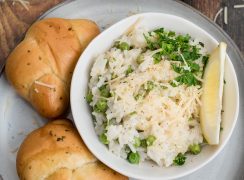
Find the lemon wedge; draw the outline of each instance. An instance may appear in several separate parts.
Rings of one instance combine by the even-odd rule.
[[[224,42],[220,42],[219,46],[210,54],[209,60],[206,66],[203,78],[203,93],[201,97],[202,106],[200,112],[200,121],[203,134],[207,142],[211,145],[215,145],[219,144],[219,139],[220,127],[221,117],[222,101],[224,74],[224,67],[226,55],[226,50],[227,46]]]

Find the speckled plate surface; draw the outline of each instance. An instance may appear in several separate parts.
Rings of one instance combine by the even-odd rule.
[[[196,24],[212,35],[216,40],[228,42],[228,54],[234,65],[238,78],[240,97],[240,111],[237,123],[229,142],[221,153],[210,163],[196,172],[181,179],[188,180],[214,180],[218,179],[225,180],[239,180],[244,179],[244,127],[243,114],[244,106],[243,102],[244,98],[244,77],[244,59],[236,46],[230,38],[225,34],[221,28],[195,10],[177,1],[167,0],[162,1],[158,0],[146,1],[148,0],[126,0],[122,1],[106,0],[95,0],[91,1],[85,0],[79,0],[75,1],[68,1],[57,6],[46,13],[42,18],[49,17],[78,18],[88,18],[96,21],[102,30],[108,27],[112,24],[130,15],[143,12],[161,12],[180,16]],[[9,180],[16,180],[18,179],[15,167],[15,159],[18,148],[25,136],[34,129],[44,124],[46,120],[42,118],[32,109],[30,105],[17,95],[13,89],[8,84],[4,75],[0,76],[0,179]],[[71,113],[68,117],[72,118]]]

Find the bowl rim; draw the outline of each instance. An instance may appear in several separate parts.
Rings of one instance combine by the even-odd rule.
[[[147,12],[145,13],[141,13],[130,16],[123,19],[117,22],[108,28],[106,29],[91,41],[79,58],[79,59],[74,70],[73,76],[71,82],[70,100],[71,106],[71,110],[72,112],[75,125],[79,133],[87,147],[99,160],[111,168],[115,170],[120,173],[133,178],[142,179],[146,179],[141,176],[125,172],[118,168],[113,166],[113,164],[100,157],[101,153],[97,153],[94,149],[90,148],[89,144],[86,140],[83,135],[80,131],[77,125],[77,124],[74,111],[75,107],[75,104],[73,104],[73,99],[75,98],[74,91],[75,78],[74,78],[77,74],[78,65],[80,61],[87,52],[87,51],[90,47],[93,44],[100,39],[100,37],[111,29],[115,27],[132,18],[139,18],[142,16],[163,15],[172,16],[176,18],[179,18],[190,23],[193,26],[200,29],[210,36],[210,37],[216,41],[216,39],[204,29],[200,27],[194,23],[189,20],[182,17],[171,14],[164,13],[160,12]],[[237,75],[233,64],[230,59],[231,67],[229,67],[233,70],[234,82],[236,86],[235,92],[236,96],[236,110],[233,119],[232,127],[220,146],[212,155],[200,164],[184,172],[176,174],[177,175],[172,175],[166,178],[169,179],[173,179],[182,177],[190,174],[200,169],[213,160],[223,149],[229,140],[232,134],[237,122],[239,111],[239,87],[237,77]],[[155,178],[150,178],[153,179],[161,179],[165,177],[153,177]]]

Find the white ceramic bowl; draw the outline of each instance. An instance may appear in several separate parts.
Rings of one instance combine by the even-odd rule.
[[[156,166],[156,165],[149,162],[142,163],[138,165],[133,165],[109,152],[106,146],[103,145],[99,140],[95,132],[89,107],[84,98],[86,94],[90,70],[95,58],[100,54],[104,52],[111,47],[113,41],[123,34],[126,30],[140,18],[140,25],[153,29],[160,27],[165,27],[166,29],[175,31],[179,33],[188,34],[204,43],[206,48],[210,52],[217,46],[218,42],[212,36],[202,29],[189,21],[179,17],[167,14],[157,13],[146,13],[136,15],[126,18],[112,26],[103,32],[92,41],[81,56],[76,66],[72,80],[71,89],[71,105],[74,121],[79,132],[85,143],[92,153],[100,160],[108,166],[117,171],[127,176],[139,179],[171,179],[181,177],[193,172],[202,167],[212,160],[223,148],[229,139],[236,123],[239,107],[239,93],[237,79],[233,66],[229,58],[227,57],[225,68],[225,77],[226,83],[224,87],[223,104],[223,108],[224,112],[222,118],[224,131],[221,132],[220,139],[220,144],[217,146],[205,146],[200,154],[195,156],[191,155],[187,156],[187,162],[182,166],[178,167],[174,166],[166,168]]]

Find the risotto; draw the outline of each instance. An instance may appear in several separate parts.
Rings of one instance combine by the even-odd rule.
[[[202,92],[201,83],[205,65],[208,59],[203,43],[191,38],[188,34],[184,35],[180,34],[160,28],[152,31],[139,27],[124,35],[115,40],[111,48],[96,58],[90,73],[89,88],[86,98],[88,103],[92,108],[92,113],[96,132],[100,141],[108,147],[109,151],[133,164],[137,164],[143,161],[150,160],[156,162],[159,166],[184,165],[186,158],[186,153],[198,154],[201,150],[201,143],[203,143],[203,137],[200,126],[199,119],[199,115],[201,103],[200,98]]]

